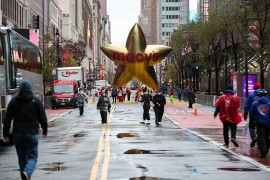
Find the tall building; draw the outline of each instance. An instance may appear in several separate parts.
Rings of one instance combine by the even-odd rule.
[[[151,32],[152,32],[151,25],[151,6],[151,0],[141,0],[140,12],[138,24],[139,24],[141,28],[144,33],[147,44],[150,44]]]
[[[187,0],[162,0],[160,8],[161,8],[161,18],[160,16],[161,24],[161,37],[159,37],[159,43],[164,44],[166,44],[169,40],[174,29],[180,26],[188,23],[189,17],[188,15],[189,11],[189,1]]]
[[[72,39],[74,41],[82,40],[82,3],[81,1],[67,0],[59,0],[59,4],[61,5],[62,13],[63,13],[62,32],[62,36],[66,38]]]

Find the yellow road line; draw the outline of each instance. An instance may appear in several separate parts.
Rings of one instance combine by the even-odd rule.
[[[112,112],[109,117],[109,121],[107,129],[106,138],[106,146],[105,155],[103,163],[102,172],[101,180],[107,180],[108,170],[109,163],[110,157],[110,121],[112,116]]]
[[[101,158],[102,151],[103,139],[105,131],[105,125],[104,127],[103,125],[102,130],[99,140],[97,152],[96,157],[94,161],[94,163],[92,167],[91,173],[89,179],[90,180],[96,180],[98,166]]]
[[[101,179],[103,180],[107,180],[108,168],[109,161],[110,157],[110,141],[109,137],[110,133],[110,123],[112,115],[112,113],[115,109],[115,107],[113,107],[111,112],[109,116],[109,120],[107,126],[105,125],[103,125],[98,144],[97,154],[92,167],[91,172],[89,179],[90,180],[96,180],[97,176],[98,167],[99,165],[102,154],[103,141],[106,128],[108,126],[106,134],[106,138],[105,145],[106,145],[105,149],[105,155],[102,168],[102,175]]]

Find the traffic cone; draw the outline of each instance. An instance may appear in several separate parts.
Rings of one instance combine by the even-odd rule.
[[[198,116],[197,108],[195,108],[194,111],[194,116]]]

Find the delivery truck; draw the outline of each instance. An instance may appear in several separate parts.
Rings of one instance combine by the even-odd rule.
[[[59,80],[76,80],[79,88],[86,88],[86,73],[85,68],[80,66],[81,67],[66,67],[56,68],[56,79]]]
[[[54,80],[52,84],[53,88],[52,95],[51,104],[51,108],[53,109],[57,109],[63,107],[72,107],[76,108],[77,106],[76,95],[78,92],[78,85],[76,80]]]

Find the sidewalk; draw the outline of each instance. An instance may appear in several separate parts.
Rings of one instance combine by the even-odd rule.
[[[47,115],[48,123],[54,121],[55,119],[60,117],[75,110],[74,108],[65,108],[61,109],[62,108],[54,110],[50,109],[45,109],[46,115]]]
[[[171,119],[174,123],[179,124],[180,127],[192,133],[197,135],[203,139],[217,145],[223,149],[243,158],[250,162],[250,163],[255,164],[258,166],[265,166],[270,168],[270,155],[268,154],[267,158],[263,159],[259,158],[259,151],[256,144],[255,148],[250,148],[250,143],[251,141],[248,127],[246,126],[248,122],[243,120],[237,127],[237,132],[236,136],[239,147],[235,147],[230,141],[229,148],[226,148],[222,146],[224,144],[223,137],[223,126],[221,122],[218,117],[215,120],[213,116],[215,108],[213,107],[206,106],[199,104],[194,104],[192,108],[188,108],[188,103],[186,102],[176,100],[174,104],[172,104],[168,100],[165,109],[165,113],[167,117]],[[197,116],[194,116],[195,109],[197,109]],[[230,138],[230,131],[229,136]]]

